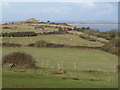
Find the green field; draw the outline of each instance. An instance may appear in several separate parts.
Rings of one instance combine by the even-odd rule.
[[[13,48],[6,47],[4,48],[3,49],[3,56],[7,54],[15,51],[19,51],[27,53],[31,55],[35,58],[37,62],[37,66],[41,67],[41,68],[36,70],[36,71],[32,69],[25,69],[24,68],[25,72],[20,72],[18,71],[22,69],[17,69],[17,72],[14,71],[14,69],[10,70],[6,68],[3,68],[3,87],[9,88],[10,87],[16,88],[17,87],[28,87],[33,88],[37,87],[46,88],[59,88],[63,87],[64,88],[92,88],[96,87],[97,88],[113,88],[117,87],[117,82],[118,84],[117,77],[117,70],[116,68],[118,60],[117,56],[98,50],[80,49],[59,48],[27,48],[29,47]],[[60,71],[60,69],[64,70],[68,73],[60,74],[53,74],[53,72]],[[75,77],[79,78],[79,80],[71,80]],[[93,70],[93,72],[89,72],[89,70]],[[67,79],[62,79],[62,78],[66,78]]]
[[[35,29],[32,27],[28,26],[28,28],[23,28],[19,29],[21,28],[17,29],[6,29],[2,31],[3,33],[16,32],[31,32],[40,33],[52,31],[50,32],[55,31],[59,30],[58,29],[54,28],[46,28],[43,30]],[[26,25],[26,27],[27,27],[27,26]]]
[[[81,46],[79,45],[84,46],[102,46],[103,44],[99,42],[94,42],[83,39],[76,35],[67,34],[53,35],[55,34],[51,35],[41,35],[34,37],[3,37],[2,41],[5,42],[18,43],[22,43],[20,44],[26,45],[31,43],[35,43],[35,42],[40,40],[44,40],[51,43],[63,44],[70,45],[76,45]]]
[[[61,44],[73,46],[81,46],[100,47],[104,45],[104,43],[105,43],[109,41],[104,38],[90,35],[83,32],[84,31],[79,31],[74,29],[75,27],[68,25],[55,23],[57,24],[44,23],[36,22],[36,19],[32,18],[21,22],[17,22],[13,23],[3,24],[4,29],[3,27],[2,33],[17,32],[33,32],[37,33],[50,32],[58,31],[62,34],[50,34],[46,35],[44,34],[31,37],[9,37],[5,36],[0,38],[1,41],[2,39],[2,43],[13,43],[22,44],[22,46],[20,47],[9,47],[9,45],[5,47],[3,45],[2,50],[2,56],[4,56],[10,53],[19,51],[20,52],[26,52],[24,53],[29,54],[34,57],[37,63],[36,64],[39,68],[36,69],[18,68],[13,67],[12,69],[5,67],[3,67],[3,74],[2,78],[3,82],[3,88],[117,88],[118,86],[118,75],[117,71],[118,61],[118,57],[115,55],[104,52],[102,50],[94,49],[85,49],[62,48],[46,48],[28,47],[27,45],[41,40],[45,40],[48,43]],[[90,38],[85,38],[78,36],[81,35],[85,35]],[[27,22],[29,21],[31,22],[31,19],[33,23],[29,23]],[[35,27],[39,27],[39,29],[37,28]]]

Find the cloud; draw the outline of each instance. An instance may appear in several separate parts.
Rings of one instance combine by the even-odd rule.
[[[3,8],[7,8],[12,9],[12,7],[10,3],[11,2],[3,2],[2,1],[1,6],[3,6]]]
[[[3,5],[5,6],[9,6],[11,5],[7,2],[4,2]]]
[[[6,6],[9,7],[10,6],[9,2],[1,2],[0,5]]]
[[[95,2],[62,2],[57,3],[53,2],[53,3],[22,3],[13,3],[15,4],[8,3],[4,4],[7,5],[4,7],[8,9],[6,10],[5,8],[4,15],[7,17],[9,14],[9,17],[19,17],[17,18],[26,17],[34,17],[39,19],[46,20],[50,19],[55,21],[57,20],[68,21],[73,20],[73,21],[90,20],[112,20],[117,19],[117,4],[114,5],[113,3],[107,3],[99,2],[101,3]],[[10,6],[13,8],[8,8]]]
[[[23,0],[0,0],[3,2],[119,2],[119,0],[25,0],[27,1]]]

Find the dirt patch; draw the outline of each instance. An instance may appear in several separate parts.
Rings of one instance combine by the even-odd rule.
[[[51,74],[64,74],[61,72],[54,72]]]
[[[68,78],[64,77],[61,79],[65,80]]]
[[[68,72],[64,71],[56,71],[51,74],[66,74]]]
[[[71,79],[73,80],[79,80],[79,78],[75,77],[73,78]]]
[[[100,81],[97,79],[89,79],[89,81]]]

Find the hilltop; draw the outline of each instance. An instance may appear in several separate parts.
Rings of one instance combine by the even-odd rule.
[[[36,23],[40,21],[34,18],[31,18],[23,21],[15,22],[18,23]]]

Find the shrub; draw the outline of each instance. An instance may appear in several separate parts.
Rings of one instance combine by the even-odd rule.
[[[38,35],[34,32],[12,32],[8,33],[4,33],[0,34],[0,36],[7,37],[12,37],[10,36],[15,37],[25,37],[36,36]]]
[[[97,41],[95,40],[97,39],[92,36],[88,34],[81,34],[80,37],[87,40],[92,41]]]
[[[22,44],[10,43],[3,43],[0,45],[7,47],[21,47],[22,45]]]
[[[26,45],[32,47],[36,45],[33,43],[29,43],[31,44]]]
[[[7,65],[8,64],[14,64],[14,67],[18,67],[27,68],[35,68],[36,67],[35,63],[36,63],[34,59],[31,55],[19,52],[15,52],[8,54],[4,56],[3,56],[2,60],[3,58],[3,66]]]
[[[84,30],[87,28],[83,27],[80,29]]]
[[[89,40],[92,41],[97,41],[96,38],[95,38],[91,36],[90,36]]]
[[[81,28],[74,27],[74,30],[79,31],[81,31]]]
[[[120,73],[120,63],[117,67],[118,72]]]
[[[58,31],[60,32],[64,32],[64,29],[63,28],[59,28]]]
[[[90,29],[88,26],[87,28],[83,27],[82,26],[81,30],[78,30],[84,32],[86,34],[88,34],[94,36],[103,38],[108,40],[112,40],[111,39],[116,37],[117,35],[118,34],[119,34],[117,30],[112,30],[104,32],[99,32],[98,30]]]
[[[71,31],[73,29],[71,28],[67,28],[67,30]]]
[[[88,29],[90,29],[90,27],[85,28]]]
[[[81,34],[80,37],[84,39],[88,39],[87,40],[91,37],[87,34]]]
[[[8,23],[4,23],[6,24],[2,24],[4,25],[8,25]]]
[[[62,32],[58,31],[54,31],[52,32],[43,32],[43,35],[54,34],[62,34],[66,32],[64,31]]]
[[[46,47],[47,43],[46,41],[42,40],[41,41],[37,41],[34,45],[34,46],[39,47]]]
[[[101,49],[105,51],[113,54],[120,55],[120,48],[119,50],[120,46],[120,39],[116,38],[113,39],[109,41],[109,42],[104,45],[103,45]]]
[[[38,41],[35,43],[28,44],[27,46],[34,47],[43,47],[56,48],[65,47],[65,45],[61,44],[49,43],[45,42],[47,41],[41,40],[43,41]]]
[[[47,46],[45,47],[56,48],[60,48],[65,46],[62,44],[57,44],[51,43],[47,43]]]

